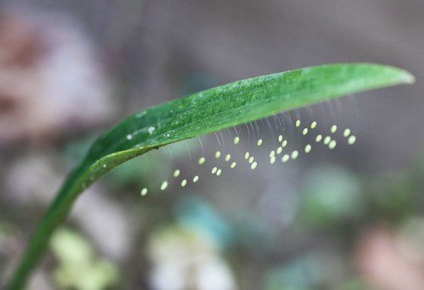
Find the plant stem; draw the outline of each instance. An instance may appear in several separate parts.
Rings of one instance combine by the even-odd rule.
[[[60,225],[67,216],[76,198],[80,192],[75,186],[71,186],[76,177],[71,175],[64,184],[55,199],[51,204],[49,208],[39,223],[28,244],[20,260],[20,262],[5,287],[6,290],[20,290],[24,288],[30,275],[46,250],[51,236],[56,228]]]

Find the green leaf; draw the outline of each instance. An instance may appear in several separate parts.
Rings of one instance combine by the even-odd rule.
[[[308,68],[252,78],[221,86],[152,107],[127,118],[105,133],[95,141],[82,163],[71,173],[39,225],[9,285],[9,289],[21,289],[27,277],[35,266],[44,250],[49,238],[54,230],[65,218],[70,210],[74,201],[84,189],[113,168],[126,161],[154,149],[189,138],[207,134],[226,128],[270,116],[279,112],[302,107],[342,96],[367,90],[414,82],[414,77],[406,71],[393,67],[371,64],[335,64]]]

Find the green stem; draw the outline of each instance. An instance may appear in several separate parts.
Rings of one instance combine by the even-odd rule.
[[[73,206],[76,199],[84,190],[110,170],[126,161],[150,150],[142,147],[137,149],[132,154],[127,154],[123,157],[113,161],[113,156],[107,156],[97,162],[93,162],[90,158],[90,151],[78,167],[68,176],[58,193],[39,223],[23,254],[17,267],[5,287],[6,290],[20,290],[24,288],[31,274],[43,255],[47,248],[50,238],[57,227],[65,220]],[[103,164],[108,164],[107,169]]]
[[[8,290],[20,290],[24,288],[30,275],[46,250],[51,236],[54,231],[64,220],[67,216],[75,200],[82,191],[72,183],[76,178],[76,176],[70,176],[64,184],[53,202],[39,223],[22,256],[18,265],[5,288]]]

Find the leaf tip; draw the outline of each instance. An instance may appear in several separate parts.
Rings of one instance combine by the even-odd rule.
[[[416,79],[414,75],[413,75],[409,72],[404,70],[403,78],[406,84],[411,84],[415,83]]]

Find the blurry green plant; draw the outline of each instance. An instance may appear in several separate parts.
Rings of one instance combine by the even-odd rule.
[[[227,128],[273,115],[280,112],[294,109],[351,94],[373,89],[414,82],[414,77],[406,71],[393,67],[371,64],[335,64],[308,68],[252,78],[221,86],[149,108],[124,120],[98,138],[91,147],[85,158],[68,177],[39,224],[6,288],[10,290],[22,289],[46,248],[53,232],[67,216],[76,198],[89,186],[113,168],[126,161],[160,147],[186,139],[207,134]]]
[[[359,178],[342,167],[328,166],[320,166],[309,171],[305,178],[304,184],[301,189],[302,196],[300,213],[304,222],[313,227],[328,227],[343,226],[348,221],[356,220],[363,212],[364,200],[362,196],[361,185]]]
[[[53,277],[56,283],[63,289],[90,290],[101,290],[114,285],[118,279],[118,270],[116,266],[109,262],[96,257],[95,252],[90,244],[79,234],[67,228],[60,228],[53,235],[51,241],[51,247],[54,254],[58,258],[59,266],[54,270]]]

